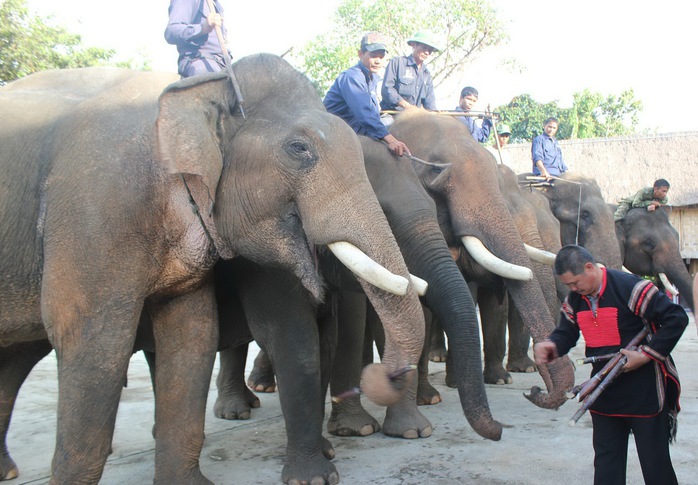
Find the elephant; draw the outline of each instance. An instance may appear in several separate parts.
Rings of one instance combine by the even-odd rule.
[[[653,276],[661,280],[664,286],[674,285],[689,308],[694,309],[693,286],[691,277],[680,254],[678,233],[670,223],[666,205],[654,211],[648,211],[644,208],[638,208],[629,210],[625,217],[614,224],[624,267],[635,274]],[[614,206],[610,205],[613,211]]]
[[[324,283],[310,247],[354,248],[386,270],[387,282],[374,281],[398,295],[372,285],[370,273],[358,280],[389,331],[383,363],[372,366],[362,382],[367,396],[389,403],[399,400],[415,373],[400,371],[417,364],[424,336],[424,317],[402,256],[365,174],[358,138],[344,122],[326,113],[311,83],[280,57],[262,54],[239,59],[233,67],[244,97],[236,100],[227,71],[178,81],[172,74],[100,68],[40,72],[0,88],[0,185],[0,270],[3,275],[0,285],[0,424],[0,476],[6,480],[19,474],[7,448],[6,437],[16,396],[30,369],[54,347],[58,362],[59,390],[56,445],[49,483],[98,483],[109,451],[120,394],[131,353],[139,347],[139,323],[150,320],[156,352],[156,408],[155,483],[209,483],[199,468],[207,392],[219,338],[212,269],[218,260],[243,256],[261,265],[277,267],[292,275],[313,301],[322,300]],[[289,362],[288,372],[305,372],[315,364],[313,356]],[[291,466],[289,480],[317,480],[313,469],[309,477],[302,468]],[[333,467],[329,465],[322,470],[327,482]]]
[[[563,174],[551,185],[538,186],[539,191],[548,199],[552,213],[558,220],[560,224],[561,245],[576,244],[584,247],[591,252],[599,263],[614,269],[621,269],[622,261],[615,234],[615,226],[613,218],[613,213],[603,198],[600,188],[594,179],[569,171]],[[527,178],[531,174],[519,174],[519,181],[523,184],[532,184]]]
[[[445,322],[449,339],[454,345],[454,367],[464,414],[475,431],[483,437],[498,440],[501,435],[501,425],[492,419],[483,383],[479,333],[474,305],[467,286],[453,260],[438,224],[434,202],[421,185],[410,162],[391,155],[384,145],[366,137],[360,137],[367,174],[411,272],[426,280],[430,288],[424,297],[424,302],[432,312]],[[358,386],[361,367],[363,332],[367,315],[372,313],[358,287],[346,276],[334,279],[333,300],[325,303],[336,307],[339,346],[334,360],[331,389],[334,396]],[[416,408],[415,393],[413,388],[396,404],[388,407],[382,429],[386,435],[409,438],[425,437],[431,434],[431,424]],[[331,434],[346,436],[371,434],[382,428],[362,407],[358,394],[333,401],[328,427]],[[215,412],[218,417],[235,418],[239,416],[238,409],[242,408],[246,418],[251,401],[242,399],[240,364],[243,358],[222,358],[219,385],[219,394]],[[260,359],[261,353],[255,361],[256,376],[268,389],[273,381],[271,369],[279,366]],[[424,372],[419,372],[418,395],[423,385],[428,385]],[[320,267],[328,269],[336,265],[330,260],[320,258]],[[258,370],[260,364],[265,372]]]
[[[441,165],[413,164],[422,184],[435,202],[440,226],[453,255],[468,281],[476,281],[481,289],[491,285],[504,285],[535,342],[546,338],[555,327],[555,322],[548,307],[539,282],[530,269],[531,262],[511,214],[500,192],[499,180],[492,155],[472,138],[462,123],[447,117],[415,110],[398,116],[390,128],[392,135],[406,143],[416,158]],[[574,383],[573,367],[568,359],[563,359],[548,367],[539,369],[547,387],[547,394],[534,387],[526,397],[541,408],[557,408],[566,401],[565,393]],[[485,248],[499,259],[492,262],[475,240],[481,241]],[[478,293],[477,297],[482,314],[484,303]]]

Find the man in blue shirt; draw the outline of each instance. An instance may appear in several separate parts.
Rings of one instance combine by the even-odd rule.
[[[458,119],[467,125],[472,135],[475,140],[482,143],[486,142],[489,136],[492,126],[491,120],[488,118],[484,118],[481,126],[478,126],[474,117],[459,117]],[[477,103],[479,94],[476,88],[471,86],[467,86],[462,89],[459,102],[459,106],[454,109],[457,111],[462,111],[466,113],[470,112],[473,107]]]
[[[429,110],[436,110],[436,105],[432,77],[430,72],[425,63],[432,53],[440,50],[436,45],[434,35],[428,32],[418,32],[407,42],[412,48],[412,55],[393,57],[389,62],[385,72],[381,93],[381,110],[398,110],[422,107]]]
[[[554,136],[558,129],[559,123],[556,118],[550,117],[544,121],[544,133],[534,138],[532,144],[533,174],[545,177],[548,180],[553,180],[552,177],[557,177],[568,170],[563,158],[560,146]]]
[[[376,90],[380,78],[377,73],[382,68],[382,61],[387,51],[382,37],[376,32],[371,32],[363,37],[358,55],[360,60],[356,65],[340,73],[325,97],[323,101],[327,111],[345,120],[357,134],[384,141],[392,153],[398,156],[410,153],[406,145],[390,134],[380,118],[380,112]]]
[[[167,42],[176,46],[179,52],[178,71],[182,77],[189,77],[209,72],[214,72],[225,69],[225,61],[222,55],[222,49],[215,31],[216,26],[220,27],[225,38],[226,30],[223,24],[223,9],[218,0],[213,0],[215,11],[210,12],[207,0],[170,0],[169,19],[164,35]]]

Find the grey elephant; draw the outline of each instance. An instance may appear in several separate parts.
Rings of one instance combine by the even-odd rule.
[[[502,426],[492,419],[483,383],[479,335],[474,305],[468,289],[452,258],[438,224],[434,202],[424,189],[409,160],[392,156],[383,144],[360,136],[367,174],[411,272],[427,281],[430,289],[424,297],[425,304],[446,323],[447,333],[454,346],[454,380],[459,388],[464,414],[476,432],[489,439],[500,439]],[[372,313],[360,288],[345,275],[328,279],[334,289],[325,306],[334,306],[338,321],[338,339],[340,343],[334,361],[331,390],[333,395],[339,395],[358,386],[362,362],[363,331],[367,315]],[[239,356],[221,359],[221,372],[218,382],[219,394],[215,410],[217,417],[240,418],[240,408],[246,418],[251,403],[240,385],[243,359]],[[420,390],[411,389],[399,402],[388,407],[382,430],[389,435],[409,438],[424,437],[431,435],[431,423],[418,411],[414,393]],[[357,394],[333,402],[328,424],[329,433],[343,436],[372,434],[382,428],[363,408]],[[260,379],[268,383],[273,382],[272,368],[280,368],[266,352],[256,358],[253,389]],[[331,270],[336,264],[321,257],[320,267]],[[424,384],[425,376],[420,372],[419,385]],[[321,308],[320,314],[328,313]]]
[[[234,66],[246,103],[243,119],[226,72],[174,82],[173,75],[100,68],[43,72],[0,88],[0,185],[0,252],[0,309],[0,404],[0,476],[8,479],[18,474],[5,440],[17,391],[32,367],[54,347],[58,361],[59,389],[56,445],[50,483],[98,483],[109,450],[119,398],[131,353],[138,347],[137,330],[143,313],[152,323],[156,353],[156,483],[209,483],[199,468],[207,390],[219,339],[212,271],[217,259],[242,255],[264,265],[274,265],[292,272],[314,300],[321,298],[323,285],[309,247],[350,243],[387,270],[385,287],[405,296],[398,296],[359,280],[391,333],[384,361],[365,377],[366,393],[379,393],[387,403],[399,399],[412,373],[396,379],[389,377],[418,361],[425,324],[407,269],[365,174],[358,139],[344,123],[326,113],[310,82],[277,56],[259,55],[241,59]],[[312,480],[299,468],[292,480]],[[302,371],[308,362],[295,363]]]
[[[663,285],[675,287],[688,307],[694,310],[693,284],[689,273],[680,254],[679,235],[670,222],[668,216],[668,208],[664,206],[654,211],[648,211],[644,208],[637,208],[629,210],[625,217],[615,223],[616,234],[620,247],[624,267],[635,274],[653,276],[660,280]],[[611,205],[612,211],[616,207]]]
[[[522,239],[500,190],[499,179],[492,155],[474,140],[457,120],[421,112],[400,114],[390,129],[392,134],[406,143],[418,158],[437,164],[450,163],[448,167],[438,167],[415,163],[415,169],[421,182],[436,204],[440,227],[452,252],[468,281],[476,281],[481,288],[504,284],[534,341],[545,338],[556,325],[548,305],[540,305],[545,299],[539,282],[531,270],[531,262]],[[549,392],[542,395],[536,387],[527,397],[539,407],[556,408],[566,401],[564,394],[573,384],[574,379],[571,362],[562,360],[555,367],[539,369]],[[478,288],[478,303],[481,309],[490,304],[483,301]],[[498,305],[497,296],[492,292],[489,297],[493,305]]]

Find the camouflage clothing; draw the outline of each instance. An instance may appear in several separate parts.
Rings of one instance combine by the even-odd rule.
[[[615,213],[614,214],[614,220],[617,221],[623,219],[627,213],[632,208],[645,208],[652,204],[652,202],[658,202],[663,205],[668,203],[668,197],[661,199],[654,199],[654,187],[646,187],[641,189],[632,197],[626,197],[621,200]]]

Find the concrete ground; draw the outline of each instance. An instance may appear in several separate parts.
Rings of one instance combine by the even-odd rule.
[[[475,434],[465,421],[458,400],[457,391],[444,386],[444,364],[430,363],[431,382],[441,393],[444,403],[419,408],[433,423],[434,433],[430,438],[415,440],[389,438],[381,434],[360,438],[339,438],[328,435],[338,454],[334,461],[342,484],[404,485],[428,483],[434,485],[472,484],[536,484],[591,484],[593,475],[590,418],[586,413],[575,427],[569,427],[568,421],[580,405],[575,401],[568,402],[558,411],[542,410],[529,403],[521,394],[533,385],[543,385],[538,374],[515,374],[513,385],[488,386],[489,401],[495,418],[508,425],[500,442],[486,441]],[[285,428],[276,394],[259,394],[262,404],[249,421],[224,421],[213,417],[212,408],[216,395],[214,378],[211,385],[206,422],[206,440],[200,461],[204,474],[216,484],[280,484],[285,452]],[[54,354],[36,367],[21,390],[10,429],[8,444],[20,471],[20,477],[10,482],[16,484],[47,484],[55,439],[55,410],[57,394]],[[129,387],[124,390],[117,420],[113,453],[108,460],[101,483],[108,485],[136,485],[152,483],[154,472],[154,443],[150,435],[153,422],[152,391],[144,358],[138,353],[132,358],[128,377]],[[698,483],[698,340],[693,319],[673,354],[682,380],[682,411],[679,416],[678,442],[672,447],[673,460],[680,484]],[[628,465],[628,484],[640,484],[642,478],[634,447],[631,443]],[[382,422],[385,410],[366,402],[368,410]],[[588,377],[588,366],[579,366],[576,372],[576,381],[581,382]],[[574,349],[573,360],[581,355],[580,349]],[[248,370],[256,354],[251,351]]]

